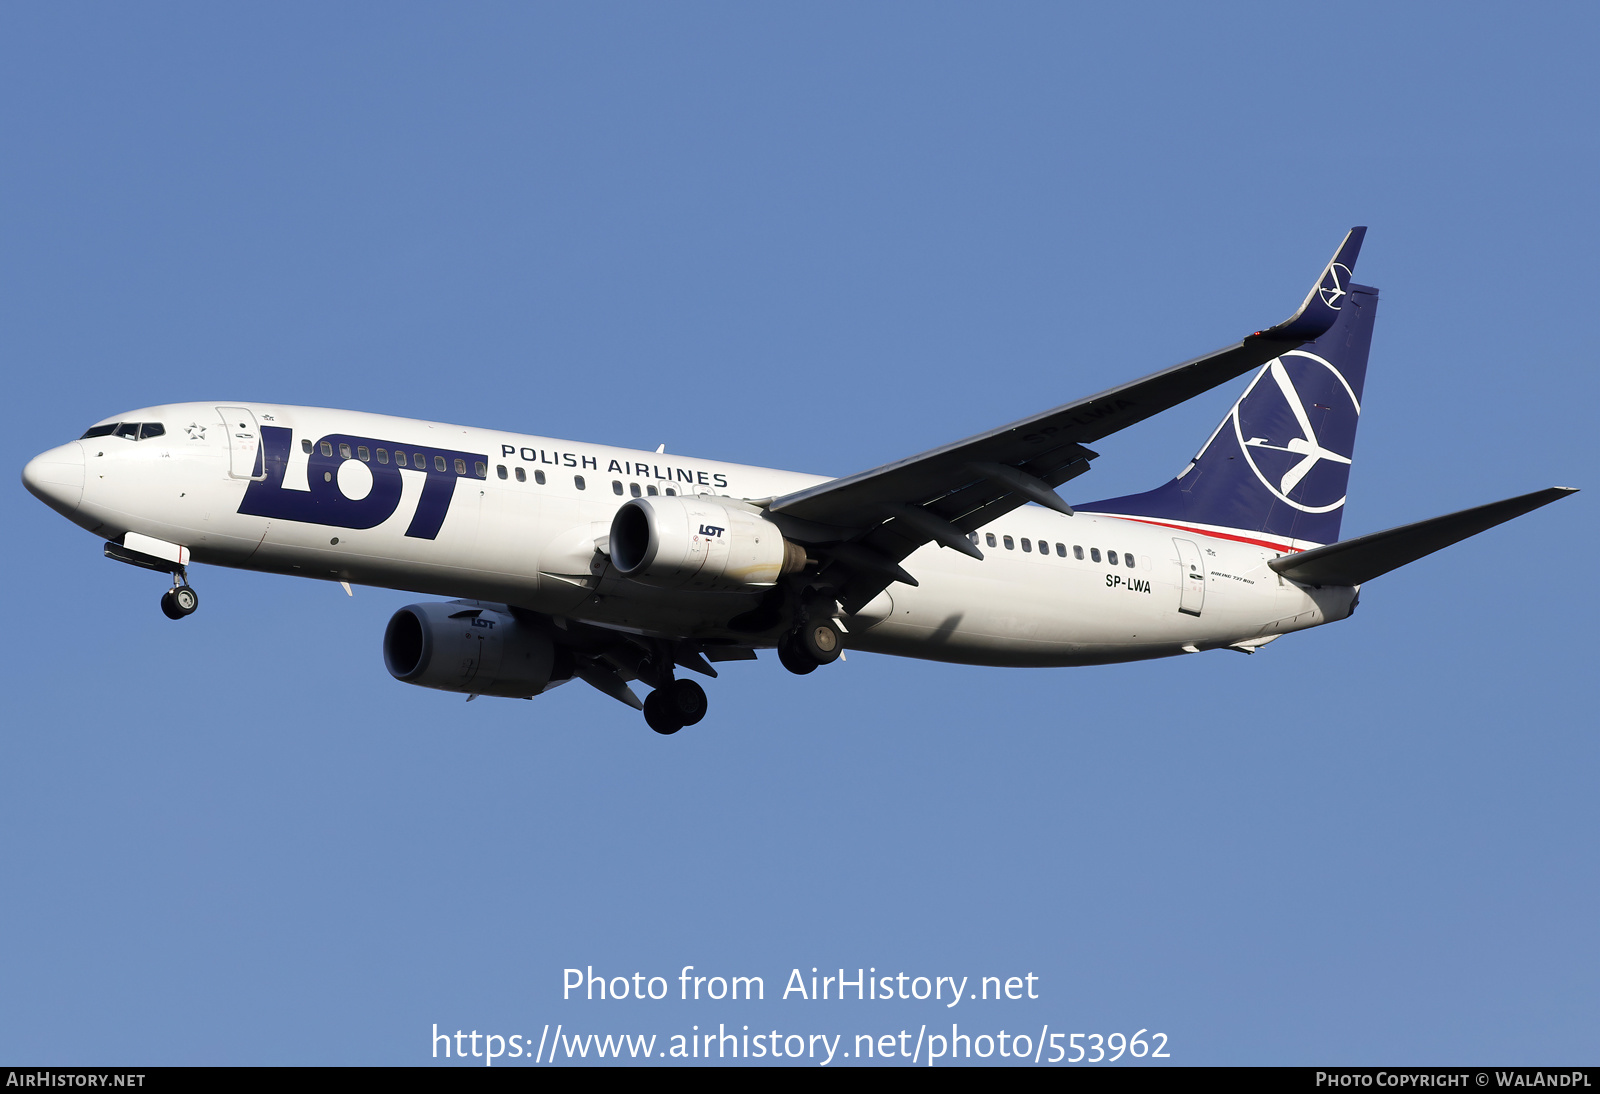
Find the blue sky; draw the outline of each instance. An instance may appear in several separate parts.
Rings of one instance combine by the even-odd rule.
[[[1164,1032],[1179,1063],[1593,1063],[1600,1029],[1593,581],[1583,560],[1597,530],[1589,491],[1372,583],[1354,619],[1264,649],[1094,670],[995,670],[861,656],[800,679],[764,659],[726,667],[703,725],[662,740],[621,706],[576,683],[529,703],[454,697],[392,682],[378,656],[383,624],[408,595],[200,568],[201,612],[175,625],[156,610],[161,578],[100,558],[99,543],[29,497],[17,480],[0,496],[11,585],[0,708],[0,1062],[84,1063],[430,1063],[430,1027],[538,1036],[541,1027],[669,1035],[723,1025],[834,1035],[932,1029]],[[1349,225],[1371,225],[1358,277],[1384,290],[1344,531],[1354,535],[1553,484],[1593,487],[1596,15],[1592,6],[544,5],[58,5],[0,10],[0,350],[12,395],[4,448],[12,470],[104,416],[169,400],[242,399],[346,407],[840,475],[899,458],[1218,347],[1288,314]],[[1147,489],[1180,469],[1238,393],[1229,386],[1110,439],[1069,501]],[[1038,975],[1040,999],[983,1004],[801,1002],[776,998],[793,967],[935,976]],[[763,1003],[562,1001],[563,968],[764,976]]]

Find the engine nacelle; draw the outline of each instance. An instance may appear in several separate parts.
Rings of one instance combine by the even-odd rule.
[[[547,633],[519,622],[499,606],[469,601],[411,604],[397,611],[387,625],[382,649],[387,669],[395,679],[414,685],[456,692],[518,698],[531,697],[568,680],[572,674],[572,656]]]
[[[630,500],[617,511],[610,528],[609,554],[616,571],[629,578],[664,588],[731,589],[773,585],[782,574],[798,572],[806,565],[805,549],[785,540],[776,525],[759,514],[724,504],[708,496],[657,496]]]

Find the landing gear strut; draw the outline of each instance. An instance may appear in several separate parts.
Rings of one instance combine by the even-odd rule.
[[[197,610],[199,602],[198,594],[188,585],[186,574],[178,570],[174,575],[174,586],[161,596],[160,605],[162,612],[170,619],[177,620],[185,617]]]
[[[695,682],[687,679],[670,681],[650,693],[644,701],[644,716],[650,728],[663,735],[671,735],[686,726],[694,725],[703,719],[708,709],[708,703],[704,690]]]

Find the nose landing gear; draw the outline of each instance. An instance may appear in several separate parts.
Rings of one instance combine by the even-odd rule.
[[[182,563],[188,558],[187,549],[173,544],[161,545],[161,541],[148,540],[176,552],[175,557],[159,557],[130,548],[113,541],[104,544],[105,557],[141,568],[171,574],[172,586],[160,599],[162,613],[172,620],[181,619],[197,610],[199,602],[198,595],[188,582],[186,566]]]
[[[175,585],[161,596],[160,605],[162,612],[170,619],[177,620],[185,617],[197,610],[199,602],[198,594],[187,582],[187,576],[181,572],[174,573]]]

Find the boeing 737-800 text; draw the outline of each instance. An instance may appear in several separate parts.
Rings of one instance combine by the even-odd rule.
[[[1558,487],[1342,542],[1338,542],[1378,293],[1350,280],[1365,229],[1352,229],[1292,317],[1222,350],[995,430],[841,479],[348,411],[244,402],[171,404],[121,414],[27,463],[22,479],[41,500],[103,540],[107,557],[173,575],[161,608],[176,620],[199,606],[186,569],[197,562],[460,598],[400,608],[383,634],[384,663],[398,681],[474,695],[529,697],[576,678],[643,711],[651,728],[668,734],[705,716],[705,691],[677,669],[715,676],[714,662],[751,659],[773,647],[788,670],[805,674],[853,649],[981,665],[1072,666],[1145,659],[1223,648],[1250,653],[1286,633],[1349,617],[1363,582],[1571,492]],[[1252,370],[1255,377],[1195,458],[1174,480],[1146,493],[1068,507],[1056,489],[1090,468],[1092,442]],[[642,702],[628,684],[635,679],[652,689]]]

